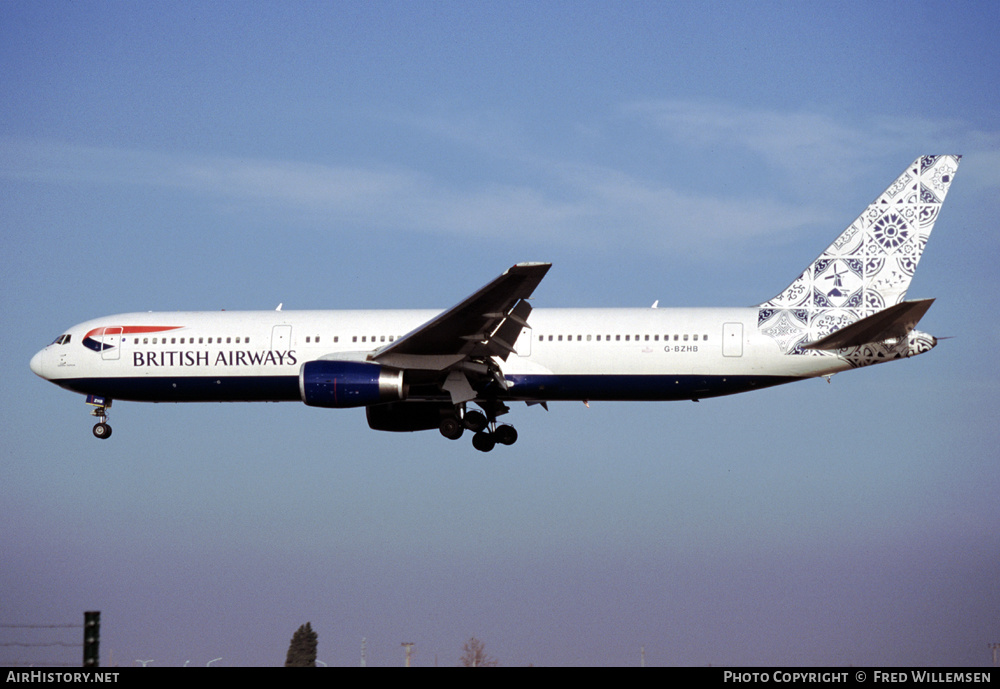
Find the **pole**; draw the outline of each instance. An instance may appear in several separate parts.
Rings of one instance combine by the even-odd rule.
[[[100,626],[100,611],[86,611],[84,615],[83,663],[83,667],[99,667],[99,648]]]

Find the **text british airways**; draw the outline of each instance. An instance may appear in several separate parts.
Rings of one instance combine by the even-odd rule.
[[[133,367],[165,367],[220,366],[272,366],[295,365],[297,361],[294,350],[247,351],[231,350],[212,353],[203,351],[161,351],[133,352]]]

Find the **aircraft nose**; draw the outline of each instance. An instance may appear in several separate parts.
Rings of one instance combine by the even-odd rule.
[[[44,371],[44,361],[45,350],[41,350],[32,357],[29,364],[31,371],[40,377],[45,378]]]

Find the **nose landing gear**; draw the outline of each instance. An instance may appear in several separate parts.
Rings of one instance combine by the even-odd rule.
[[[112,427],[107,423],[108,415],[108,410],[112,403],[112,399],[92,395],[87,397],[86,403],[95,407],[91,412],[91,415],[98,418],[98,422],[93,428],[93,433],[95,437],[103,440],[109,438],[112,433]]]

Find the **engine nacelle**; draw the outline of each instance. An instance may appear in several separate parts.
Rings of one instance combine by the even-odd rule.
[[[388,369],[374,363],[328,360],[317,360],[304,363],[300,370],[299,382],[301,398],[306,405],[331,408],[344,408],[364,406],[404,399],[406,393],[402,370]]]
[[[442,420],[447,415],[454,415],[454,406],[449,403],[428,402],[418,401],[408,401],[404,402],[393,402],[366,407],[366,413],[369,426],[374,430],[396,432],[412,432],[439,428]]]

